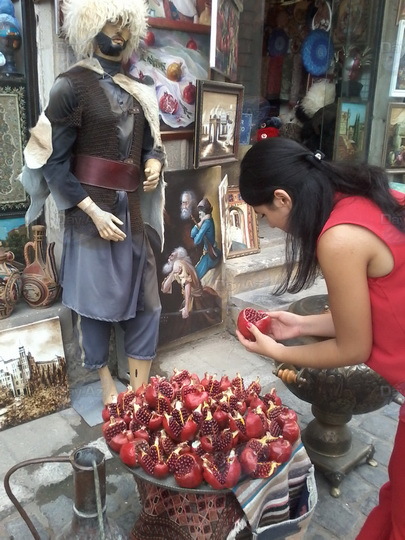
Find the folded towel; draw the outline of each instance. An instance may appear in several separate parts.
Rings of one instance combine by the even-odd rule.
[[[237,484],[233,490],[245,514],[247,520],[253,532],[260,528],[284,521],[296,516],[297,508],[302,490],[305,485],[308,474],[311,467],[311,462],[301,441],[299,439],[293,447],[292,455],[289,461],[281,465],[276,471],[274,475],[267,479],[248,479]]]

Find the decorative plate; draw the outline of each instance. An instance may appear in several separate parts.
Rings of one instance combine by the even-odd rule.
[[[289,40],[288,36],[285,31],[280,28],[275,28],[271,33],[268,39],[267,48],[270,56],[282,56],[286,54],[288,50]]]
[[[303,64],[308,73],[315,76],[324,75],[328,70],[334,54],[334,48],[328,33],[325,30],[317,29],[310,32],[303,42],[301,50]]]

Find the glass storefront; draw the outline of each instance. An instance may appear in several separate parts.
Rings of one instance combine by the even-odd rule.
[[[366,161],[383,166],[399,180],[405,167],[405,115],[402,102],[405,95],[405,70],[402,64],[402,52],[404,48],[405,10],[403,1],[386,2],[379,0],[260,0],[245,0],[241,19],[239,80],[245,87],[244,120],[251,126],[250,143],[262,138],[280,135],[298,140],[314,150],[320,149],[329,159],[356,162]]]

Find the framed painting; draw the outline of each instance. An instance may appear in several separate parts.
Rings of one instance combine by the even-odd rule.
[[[150,84],[154,84],[159,107],[160,119],[160,127],[163,139],[171,139],[192,138],[194,131],[196,104],[196,83],[197,79],[207,78],[209,70],[209,34],[186,32],[162,28],[150,28],[146,40],[142,42],[138,51],[134,52],[130,60],[129,69],[130,75],[145,80],[149,79]]]
[[[366,131],[368,111],[368,104],[356,98],[339,98],[337,110],[333,159],[337,161],[357,162],[365,160],[366,155]]]
[[[55,412],[70,406],[70,400],[64,351],[59,316],[14,328],[0,331],[0,430],[8,428]]]
[[[210,3],[205,0],[147,0],[149,20],[149,24],[154,27],[159,27],[170,28],[187,31],[196,31],[191,29],[191,25],[196,26],[210,26],[211,18],[211,8]]]
[[[237,77],[238,53],[238,37],[240,13],[240,4],[234,0],[212,0],[211,36],[210,57],[210,67],[214,69],[223,75],[231,81],[236,81]]]
[[[165,174],[167,189],[165,209],[165,239],[163,252],[155,252],[162,310],[160,322],[159,341],[161,345],[195,332],[202,330],[222,322],[222,312],[226,290],[224,284],[220,208],[218,191],[222,175],[220,166],[210,168],[169,171]]]
[[[225,174],[218,188],[219,196],[220,213],[221,223],[222,245],[223,258],[224,262],[225,262],[231,249],[232,242],[230,234],[230,224],[228,202],[228,174]]]
[[[194,168],[207,165],[215,165],[231,161],[236,161],[238,152],[244,89],[242,85],[237,84],[203,80],[197,80],[196,112],[194,146]]]
[[[253,208],[245,203],[240,194],[238,187],[233,186],[229,186],[227,192],[227,204],[225,224],[227,229],[226,236],[229,240],[228,242],[229,250],[225,255],[226,259],[244,256],[260,252],[257,218],[256,214]]]
[[[389,94],[390,96],[399,97],[405,97],[405,42],[404,38],[405,28],[405,20],[400,20],[398,26],[397,38],[396,43],[393,61],[392,72]]]
[[[405,172],[405,104],[392,102],[388,104],[388,111],[387,116],[386,131],[383,150],[383,166],[390,172],[396,173]]]

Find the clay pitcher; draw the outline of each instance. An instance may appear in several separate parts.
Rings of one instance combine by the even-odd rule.
[[[14,308],[21,295],[22,284],[21,279],[21,275],[17,268],[11,263],[14,259],[14,255],[11,251],[7,251],[2,247],[0,242],[0,320],[10,316]]]
[[[24,247],[24,257],[26,266],[22,273],[22,294],[27,303],[34,308],[44,308],[50,306],[58,297],[60,289],[54,256],[54,242],[50,243],[45,251],[44,241],[45,231],[45,226],[41,225],[32,225],[33,237],[33,241],[27,242]]]

